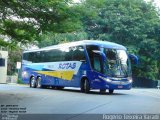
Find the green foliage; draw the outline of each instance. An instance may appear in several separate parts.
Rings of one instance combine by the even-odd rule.
[[[60,43],[74,41],[85,39],[98,39],[115,42],[126,46],[129,52],[138,55],[140,61],[138,66],[133,66],[133,75],[138,76],[145,77],[153,79],[160,79],[160,15],[160,11],[153,6],[152,2],[148,3],[143,0],[85,0],[80,4],[72,4],[72,0],[30,0],[26,1],[20,0],[2,0],[0,3],[0,45],[4,46],[8,46],[11,48],[16,48],[18,43],[24,44],[28,43],[32,44],[33,42],[38,41],[38,46],[43,47]],[[21,55],[19,51],[10,51],[10,58],[12,59],[9,66],[14,66],[15,62],[19,61]],[[9,42],[5,42],[2,36],[7,36]]]
[[[3,39],[0,39],[0,45],[5,47],[9,45],[9,43],[4,41]]]
[[[24,84],[22,80],[23,79],[18,79],[17,82],[19,84]]]
[[[9,49],[8,54],[9,52],[8,59],[8,63],[7,74],[9,75],[13,75],[17,73],[17,69],[16,66],[17,62],[21,62],[22,50],[18,47],[14,49]]]
[[[160,17],[158,16],[158,12],[156,8],[152,5],[152,1],[151,3],[146,3],[145,1],[141,0],[100,0],[102,1],[96,0],[86,0],[86,1],[82,6],[83,10],[88,12],[82,16],[82,20],[84,24],[85,31],[88,33],[89,39],[98,39],[110,41],[122,44],[126,46],[130,52],[138,55],[140,60],[140,62],[138,66],[134,66],[133,73],[133,74],[137,76],[141,76],[153,79],[159,79],[160,73],[160,69],[159,65],[160,59]],[[90,15],[90,14],[94,14],[95,15]]]
[[[41,42],[38,43],[38,46],[41,47],[39,48],[44,47],[57,44],[62,43],[74,41],[83,40],[88,38],[86,33],[85,32],[81,32],[67,33],[56,34],[49,32],[51,33],[48,33],[42,36],[41,39],[42,39]]]
[[[39,40],[39,37],[49,31],[55,33],[62,33],[75,31],[76,29],[80,29],[82,25],[76,12],[75,13],[75,8],[70,5],[71,1],[72,0],[30,0],[26,1],[20,0],[10,0],[4,1],[6,0],[1,0],[0,3],[0,35],[5,35],[10,39],[9,43],[21,43],[23,44],[30,43],[36,40]]]

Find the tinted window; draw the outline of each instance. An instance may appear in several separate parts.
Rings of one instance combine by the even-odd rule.
[[[64,48],[60,49],[56,49],[45,51],[32,52],[28,53],[24,53],[23,58],[23,60],[34,63],[45,62],[49,62],[64,61],[76,61],[85,60],[84,48],[81,46],[75,46],[77,47]]]
[[[29,54],[28,53],[24,53],[23,56],[23,60],[28,60],[28,56]]]
[[[64,52],[64,57],[65,55],[64,60],[65,61],[72,61],[73,59],[73,49],[71,47],[69,48]]]
[[[42,61],[40,62],[51,62],[62,61],[62,59],[63,55],[62,57],[62,51],[57,49],[53,49],[55,50],[43,51],[42,52],[43,56],[42,57]]]
[[[86,45],[88,55],[90,60],[90,65],[91,63],[92,68],[94,68],[94,60],[93,55],[94,57],[94,52],[92,51],[97,50],[99,50],[99,47],[94,45],[88,45],[87,47]]]
[[[31,52],[27,53],[24,53],[23,56],[23,62],[29,62],[36,63],[41,61],[41,56],[42,56],[40,52]]]
[[[73,47],[73,59],[71,60],[76,61],[85,60],[84,48],[81,46],[76,46],[78,47]]]

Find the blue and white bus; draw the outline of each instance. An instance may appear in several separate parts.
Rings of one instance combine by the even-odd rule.
[[[87,93],[93,89],[99,89],[101,93],[106,91],[106,88],[111,94],[116,89],[122,89],[127,90],[131,89],[132,85],[131,65],[130,60],[136,63],[138,59],[136,56],[128,54],[125,47],[121,45],[115,43],[103,41],[93,40],[82,40],[84,41],[71,42],[47,47],[35,50],[27,51],[23,52],[22,69],[22,74],[23,82],[30,85],[30,87],[34,88],[39,87],[43,88],[50,87],[61,89],[65,87],[80,87],[81,91]]]

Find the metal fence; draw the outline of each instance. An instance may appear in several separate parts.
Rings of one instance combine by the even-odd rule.
[[[143,77],[133,77],[133,87],[143,87],[143,88],[157,88],[158,85],[158,80],[151,80],[151,79],[143,78]],[[160,84],[160,83],[159,84]],[[160,86],[160,85],[159,86]]]

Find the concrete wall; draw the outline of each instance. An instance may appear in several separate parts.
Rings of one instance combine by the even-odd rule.
[[[5,82],[10,83],[17,83],[18,75],[14,75],[16,76],[7,76],[7,81]]]
[[[0,51],[0,58],[4,59],[5,63],[4,62],[4,66],[0,66],[0,83],[6,83],[7,75],[7,66],[8,52],[6,51]],[[1,62],[2,62],[2,61],[1,60]]]

